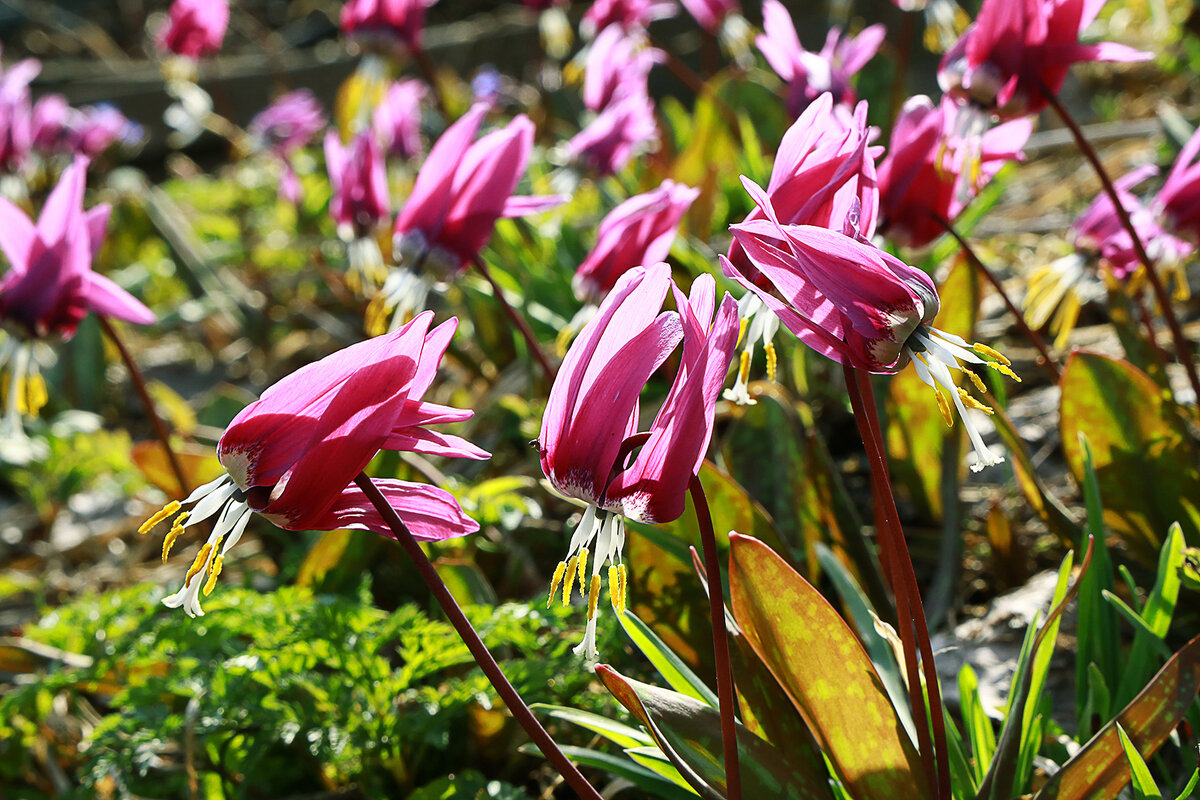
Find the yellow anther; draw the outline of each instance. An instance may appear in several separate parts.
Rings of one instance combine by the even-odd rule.
[[[579,554],[578,570],[580,593],[582,597],[584,591],[584,585],[588,560],[590,552],[587,547],[581,547]]]
[[[627,570],[625,564],[620,564],[618,570],[619,585],[617,614],[625,614],[627,597]]]
[[[608,588],[610,597],[610,601],[614,610],[617,611],[619,600],[619,579],[618,570],[615,565],[610,564],[608,568]]]
[[[48,396],[44,378],[38,373],[27,377],[25,384],[25,402],[28,415],[36,416],[41,408],[45,406],[48,400]]]
[[[368,336],[374,337],[386,332],[387,323],[385,302],[383,294],[378,294],[370,300],[364,315],[364,329]]]
[[[223,563],[223,556],[218,555],[213,558],[209,571],[207,580],[202,590],[206,596],[210,595],[214,588],[218,577],[221,571]]]
[[[935,396],[936,394],[939,409],[948,427],[953,427],[953,417],[949,407],[949,403],[942,390],[935,389]]]
[[[566,570],[565,584],[563,588],[562,603],[564,607],[569,605],[573,589],[575,579],[579,565],[579,555],[571,557],[567,563]]]
[[[990,347],[981,343],[975,343],[972,348],[978,353],[996,360],[1006,366],[1011,366],[1011,361],[1001,353]]]
[[[1007,366],[998,362],[987,362],[988,366],[994,369],[1004,375],[1018,382],[1021,382],[1020,377]]]
[[[185,577],[184,585],[189,586],[192,579],[198,574],[206,568],[208,557],[212,551],[212,543],[205,543],[197,555],[195,560],[189,569]]]
[[[590,620],[594,618],[596,613],[601,585],[601,580],[599,574],[594,574],[591,579],[588,597],[588,613],[587,618]],[[581,589],[582,587],[582,579],[581,581]]]
[[[987,389],[979,375],[972,370],[964,368],[962,371],[968,377],[979,392],[986,393]]]
[[[966,406],[983,412],[989,415],[994,414],[994,409],[982,403],[969,394],[964,390],[959,387],[958,392],[960,397]]]
[[[187,519],[190,515],[190,512],[183,512],[174,522],[171,528],[164,538],[162,549],[162,562],[166,562],[171,548],[176,540],[183,531]]]
[[[747,383],[751,364],[751,358],[749,350],[743,350],[740,356],[738,379],[742,384]]]
[[[767,376],[769,381],[775,382],[776,378],[777,360],[776,350],[773,343],[767,343],[764,348],[767,362]]]
[[[566,571],[567,565],[565,561],[560,561],[554,572],[547,602],[546,607],[550,608],[556,593],[561,583],[563,577]]]
[[[28,415],[28,408],[26,404],[26,397],[25,386],[26,382],[24,377],[19,377],[12,383],[6,383],[6,389],[5,394],[7,398],[9,392],[15,393],[14,400],[16,409],[19,414]]]
[[[160,522],[176,513],[180,508],[182,504],[178,501],[172,501],[142,523],[138,530],[138,534],[144,534],[148,532]]]
[[[749,318],[742,318],[739,322],[739,331],[737,341],[734,348],[740,347],[744,339],[748,326]]]

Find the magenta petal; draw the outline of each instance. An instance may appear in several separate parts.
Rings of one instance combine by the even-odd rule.
[[[10,273],[22,274],[27,270],[29,255],[38,232],[33,224],[22,210],[4,197],[0,197],[0,250],[9,261]]]
[[[557,195],[520,196],[511,196],[505,202],[500,216],[507,218],[517,218],[535,214],[543,213],[570,201],[570,195],[559,194]]]
[[[91,255],[93,259],[97,256],[106,238],[109,219],[111,215],[111,206],[106,203],[101,203],[87,210],[84,215],[88,234]]]
[[[466,458],[476,460],[487,460],[491,454],[460,437],[429,430],[414,425],[401,429],[393,430],[380,449],[407,451],[436,456]]]
[[[154,313],[142,303],[106,276],[89,271],[86,275],[86,289],[88,309],[96,313],[141,325],[153,324],[157,319]]]
[[[466,515],[454,497],[444,490],[424,484],[390,479],[373,479],[374,483],[414,537],[423,541],[437,541],[466,535],[479,530],[479,524]],[[367,530],[392,538],[396,538],[389,525],[357,486],[348,486],[320,516],[312,520],[311,528],[321,530],[344,528]]]
[[[45,243],[51,243],[63,240],[78,223],[81,214],[88,159],[82,156],[77,156],[71,165],[65,170],[43,206],[37,225],[38,232]]]

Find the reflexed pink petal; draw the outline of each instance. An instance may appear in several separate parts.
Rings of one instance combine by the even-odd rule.
[[[423,541],[437,541],[469,534],[479,530],[479,524],[467,516],[452,495],[437,487],[391,479],[373,479],[374,483],[414,537]],[[312,528],[328,530],[343,528],[368,530],[391,538],[395,538],[390,527],[371,503],[357,486],[348,486],[331,506],[315,519]]]
[[[80,218],[88,163],[88,158],[78,155],[69,167],[63,171],[58,182],[48,197],[39,216],[37,227],[38,233],[44,242],[51,243],[63,240],[78,223]]]
[[[9,262],[9,274],[22,274],[27,270],[30,252],[37,233],[35,226],[20,208],[4,197],[0,197],[0,250]]]
[[[421,454],[484,460],[490,458],[489,453],[460,437],[413,426],[393,431],[380,449],[416,452]]]
[[[142,325],[153,324],[157,319],[154,313],[142,303],[104,275],[88,271],[86,292],[88,309],[95,313]]]

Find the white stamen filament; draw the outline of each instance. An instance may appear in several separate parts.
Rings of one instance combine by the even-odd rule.
[[[590,596],[591,579],[600,576],[607,565],[619,565],[622,560],[622,550],[625,539],[624,519],[617,513],[601,511],[594,505],[589,505],[575,531],[567,557],[568,561],[583,549],[595,543],[591,549],[594,555],[591,562],[590,578],[580,573],[579,580],[582,592]],[[600,657],[596,645],[596,621],[599,610],[587,619],[584,639],[572,651],[577,655],[583,655],[587,661],[595,661]]]
[[[225,475],[193,491],[182,505],[197,503],[182,528],[187,528],[220,512],[212,531],[206,542],[209,547],[200,572],[184,583],[177,592],[163,599],[163,605],[172,608],[182,607],[189,617],[204,616],[198,597],[208,574],[212,570],[214,558],[223,556],[241,537],[248,523],[252,511],[229,476]],[[224,539],[219,552],[216,544]]]

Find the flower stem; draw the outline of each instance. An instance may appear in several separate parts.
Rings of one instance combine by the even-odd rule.
[[[601,796],[565,755],[536,718],[507,678],[459,606],[427,557],[399,517],[367,475],[361,473],[354,479],[356,483],[390,526],[397,540],[415,565],[422,578],[480,667],[512,714],[530,737],[579,797],[591,800],[601,800]]]
[[[483,277],[487,280],[506,315],[517,328],[525,340],[531,352],[540,365],[544,373],[549,380],[553,381],[556,376],[556,370],[552,365],[525,319],[508,303],[501,288],[494,279],[482,257],[477,254],[473,257],[473,264]]]
[[[413,55],[424,80],[430,87],[436,108],[443,117],[448,117],[446,105],[433,63],[427,52],[422,48],[413,48]]]
[[[734,713],[735,697],[725,617],[724,595],[713,522],[703,487],[697,475],[692,475],[689,487],[697,517],[703,550],[712,624],[723,754],[726,777],[727,800],[741,800],[740,770]]]
[[[1038,351],[1040,355],[1039,361],[1051,375],[1053,382],[1057,384],[1061,376],[1061,371],[1039,334],[1029,327],[1023,315],[1008,296],[998,278],[980,259],[969,244],[949,222],[936,213],[931,212],[931,215],[940,226],[955,239],[971,265],[986,278],[999,295],[1007,308],[1014,316],[1017,326]]]
[[[1137,257],[1143,266],[1159,306],[1171,332],[1176,351],[1176,357],[1184,367],[1195,396],[1195,402],[1200,404],[1200,380],[1189,343],[1182,330],[1157,270],[1133,224],[1128,211],[1121,202],[1114,185],[1095,150],[1087,140],[1078,124],[1054,93],[1043,83],[1040,88],[1041,93],[1072,133],[1081,152],[1090,163],[1101,182],[1124,228],[1131,238]]]
[[[97,318],[104,332],[116,348],[131,377],[135,390],[139,396],[158,439],[164,450],[172,471],[179,485],[179,498],[187,497],[191,488],[176,454],[172,448],[169,439],[169,433],[150,396],[142,373],[110,321],[104,315],[96,314]]]
[[[869,373],[844,364],[847,387],[854,413],[868,456],[875,502],[881,505],[883,526],[879,533],[881,555],[896,598],[900,635],[904,650],[912,711],[927,780],[935,798],[946,800],[952,797],[944,716],[938,679],[920,593],[893,497],[882,435]],[[918,648],[930,713],[928,717],[918,667]],[[932,724],[933,740],[931,744],[928,723]]]

